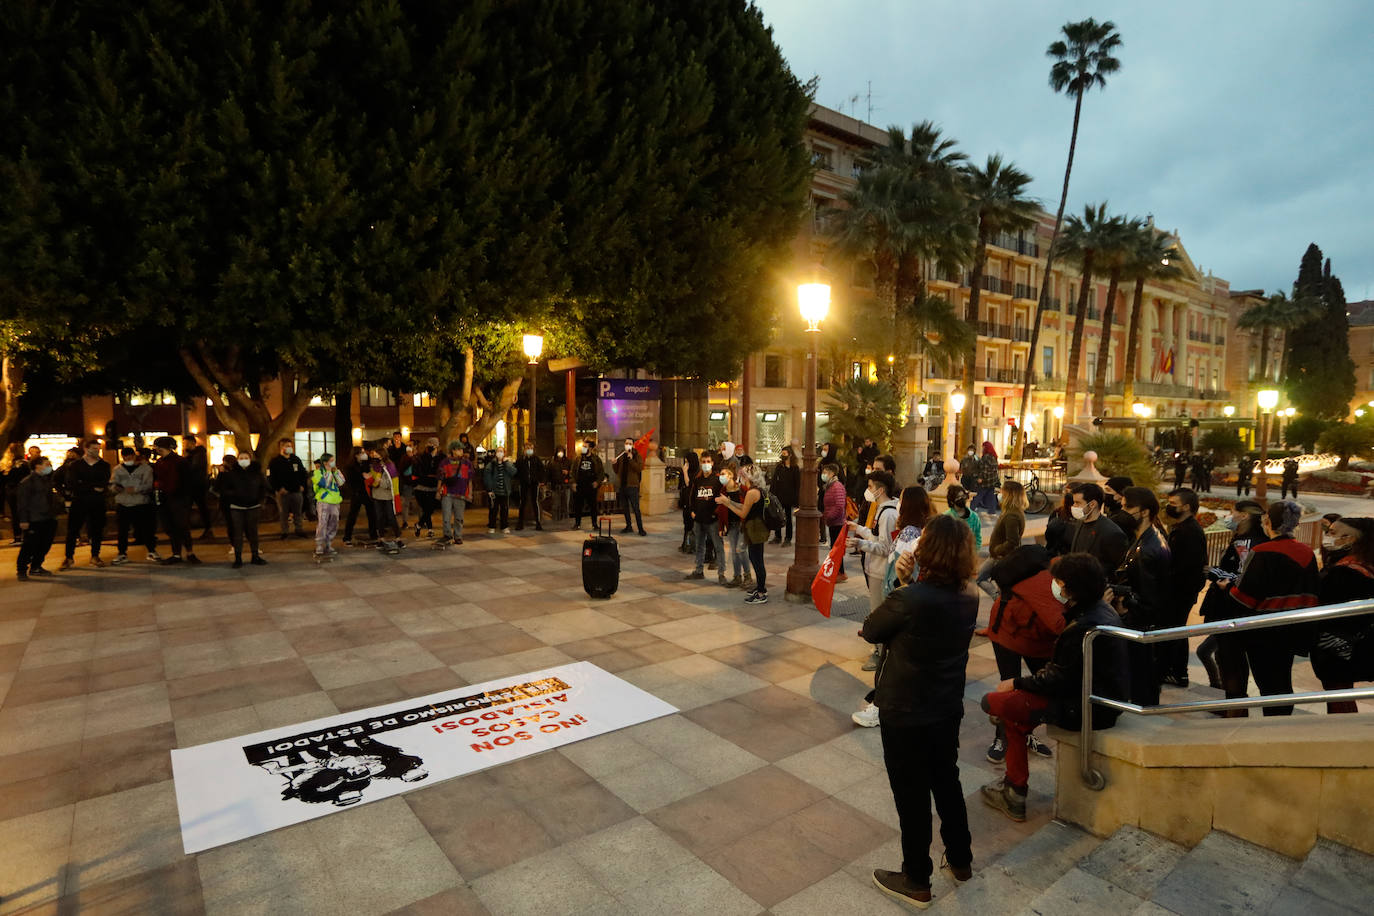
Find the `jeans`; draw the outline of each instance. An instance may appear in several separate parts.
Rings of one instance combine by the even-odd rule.
[[[517,516],[517,529],[523,529],[525,523],[527,507],[530,511],[530,516],[536,529],[542,529],[541,511],[538,499],[538,484],[528,484],[522,485]]]
[[[764,551],[765,543],[749,544],[748,551],[748,558],[754,570],[757,592],[766,594],[766,572],[764,564]]]
[[[249,508],[229,506],[227,516],[231,544],[237,561],[241,559],[242,549],[245,538],[248,542],[252,557],[259,556],[259,524],[261,508],[257,506]],[[299,498],[301,494],[294,494]]]
[[[466,497],[453,494],[446,494],[441,500],[443,536],[452,539],[461,538],[464,524],[464,515],[467,503]]]
[[[339,526],[340,505],[336,503],[330,503],[318,502],[317,510],[316,553],[326,553],[331,547],[331,542],[337,534]]]
[[[183,547],[189,556],[194,553],[189,524],[190,506],[188,499],[177,497],[164,497],[164,501],[158,507],[164,531],[167,535],[173,556],[180,557]]]
[[[992,692],[984,696],[983,705],[988,713],[1001,719],[1001,726],[1006,738],[1005,750],[1006,784],[1019,790],[1025,790],[1028,780],[1027,735],[1044,721],[1043,714],[1050,702],[1047,697],[1021,690],[1013,690],[1005,693]]]
[[[277,494],[277,503],[279,510],[280,533],[285,536],[288,532],[288,516],[294,516],[295,533],[302,534],[303,509],[304,499],[302,492],[294,492],[282,491]]]
[[[144,546],[150,554],[156,550],[156,522],[153,503],[128,506],[116,505],[117,527],[117,553],[122,556],[126,554],[131,531],[135,543]]]
[[[350,541],[352,540],[357,518],[360,511],[365,510],[369,536],[371,540],[377,540],[376,511],[369,496],[363,495],[350,500],[350,507],[344,529],[344,539]]]
[[[437,489],[417,487],[414,492],[416,501],[419,509],[416,527],[417,531],[422,528],[429,531],[433,530],[433,514],[438,504]]]
[[[57,527],[57,519],[47,519],[29,523],[29,527],[22,532],[23,536],[17,559],[17,572],[31,572],[39,569],[52,545]]]
[[[970,508],[974,510],[983,509],[990,513],[996,514],[999,510],[996,492],[995,488],[978,488],[970,504]]]
[[[717,523],[713,519],[707,522],[695,522],[695,572],[702,572],[705,558],[706,546],[708,542],[714,546],[717,563],[717,571],[720,579],[725,580],[724,547]]]
[[[489,504],[488,529],[503,530],[509,528],[509,494],[497,494],[488,492],[488,498]]]
[[[397,519],[393,499],[372,499],[376,522],[377,534],[382,537],[389,531],[398,539],[401,533]]]
[[[729,527],[727,531],[731,557],[730,567],[732,576],[738,578],[745,578],[748,574],[748,566],[745,555],[744,546],[744,537],[742,529],[738,523]]]
[[[78,536],[82,527],[86,529],[93,558],[98,558],[106,519],[106,507],[103,496],[74,499],[70,505],[65,544],[65,555],[68,559],[74,557]]]
[[[584,514],[591,517],[594,525],[596,524],[596,516],[597,512],[596,501],[597,490],[594,486],[588,487],[577,486],[573,499],[573,516],[575,525],[579,527]]]
[[[638,487],[622,487],[620,494],[625,521],[626,530],[631,529],[631,512],[633,511],[635,523],[639,532],[644,532],[641,515],[640,498],[640,491]]]
[[[940,818],[940,833],[949,863],[956,867],[968,867],[972,862],[971,840],[963,790],[959,781],[958,756],[960,718],[956,717],[934,723],[915,725],[894,724],[880,718],[880,730],[885,765],[899,818],[903,859],[902,870],[913,884],[928,887],[933,868],[930,852],[932,838],[931,799]]]

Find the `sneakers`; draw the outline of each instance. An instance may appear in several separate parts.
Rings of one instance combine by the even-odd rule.
[[[181,564],[183,561],[182,556],[174,554],[164,559],[157,561],[165,565],[170,565]]]
[[[511,530],[509,527],[502,529],[502,534],[507,535],[511,534]]]
[[[1177,675],[1169,674],[1162,677],[1162,685],[1167,686],[1186,689],[1191,684],[1187,675]]]
[[[267,561],[260,556],[254,556],[250,561],[252,565],[259,566],[263,566],[267,565]]]
[[[879,709],[874,703],[865,703],[863,707],[851,715],[852,721],[857,725],[867,728],[877,727],[879,724]]]
[[[745,601],[746,604],[764,604],[768,602],[768,596],[766,592],[760,592],[756,591],[748,596]]]
[[[866,671],[876,671],[881,661],[881,653],[876,647],[869,657],[864,663],[861,670]]]
[[[1053,758],[1053,751],[1049,746],[1031,734],[1027,734],[1027,747],[1029,751],[1043,758]]]
[[[736,576],[732,579],[728,580],[723,580],[722,584],[729,588],[740,588],[742,583],[740,576]]]
[[[17,581],[28,581],[29,577],[28,573],[24,570],[17,570]]]
[[[634,533],[634,529],[630,526],[625,526],[627,527],[622,528],[620,532],[622,534],[630,534]]]
[[[98,556],[92,556],[90,563],[91,567],[102,568],[107,564]]]
[[[957,883],[962,883],[971,880],[973,876],[971,866],[957,867],[948,862],[946,855],[942,853],[940,868],[950,874]]]
[[[193,553],[188,553],[186,557],[186,562],[192,565],[199,565],[203,562]]]
[[[489,535],[495,535],[497,529],[490,527],[486,530]]]
[[[751,576],[744,576],[741,588],[742,587],[747,593],[752,593],[757,589]]]
[[[344,537],[342,543],[346,546],[353,546],[353,538],[349,537]]]
[[[699,580],[704,579],[704,572],[700,569],[696,569],[685,576],[685,580]]]
[[[74,567],[74,559],[71,557],[65,557],[59,567],[59,571],[64,571]]]
[[[581,529],[581,525],[580,522],[574,522],[571,526],[570,530],[576,531]]]
[[[841,572],[837,577],[836,582],[848,582],[848,577],[846,573]]]
[[[1004,738],[1000,736],[995,738],[988,748],[986,754],[986,759],[990,762],[998,765],[1005,763],[1006,750]]]
[[[1018,789],[1006,784],[1004,778],[982,787],[981,794],[985,803],[989,806],[1001,812],[1013,821],[1022,822],[1026,821],[1026,789]]]
[[[456,536],[452,539],[452,543],[456,545],[463,545],[463,540],[461,536]]]
[[[111,565],[118,566],[123,565],[128,563],[128,559],[127,555],[120,553],[111,561]]]
[[[241,557],[236,557],[231,565],[231,568],[236,569],[241,569],[244,565]]]
[[[932,898],[930,886],[919,886],[912,883],[904,873],[878,869],[874,869],[872,878],[874,885],[886,895],[919,909],[930,908]]]
[[[782,542],[782,546],[787,547],[792,545],[792,538],[787,538]]]
[[[50,577],[54,576],[54,572],[42,567],[34,569],[30,569],[28,574],[32,577]]]
[[[146,558],[151,562],[158,563],[162,562],[163,558],[158,554],[156,550],[149,550]]]

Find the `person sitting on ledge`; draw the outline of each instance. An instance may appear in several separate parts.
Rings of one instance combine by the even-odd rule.
[[[981,788],[984,802],[1018,823],[1025,820],[1028,781],[1027,736],[1038,723],[1049,722],[1066,729],[1079,730],[1082,719],[1080,696],[1083,673],[1082,645],[1085,633],[1096,627],[1123,625],[1119,616],[1104,599],[1107,582],[1103,565],[1087,553],[1072,553],[1061,557],[1053,564],[1051,590],[1057,600],[1064,603],[1067,625],[1055,641],[1051,660],[1031,676],[1003,680],[994,691],[983,696],[981,706],[995,726],[1000,724],[1006,735],[1006,777]],[[1125,641],[1103,637],[1095,642],[1093,664],[1093,693],[1113,699],[1126,699],[1128,691],[1128,662]],[[1095,704],[1091,712],[1093,729],[1106,729],[1115,724],[1119,711]]]

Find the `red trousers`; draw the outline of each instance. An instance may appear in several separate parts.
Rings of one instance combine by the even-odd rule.
[[[1005,749],[1006,783],[1015,788],[1025,790],[1028,780],[1027,736],[1040,721],[1033,716],[1049,707],[1049,699],[1041,695],[1019,690],[1004,693],[994,692],[987,695],[987,707],[990,714],[1000,719],[1005,733]]]

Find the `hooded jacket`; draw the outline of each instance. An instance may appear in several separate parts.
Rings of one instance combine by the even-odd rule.
[[[1050,657],[1054,649],[1056,638],[1067,626],[1063,605],[1053,595],[1051,585],[1054,576],[1047,568],[1002,590],[990,613],[988,636],[991,641],[1026,658],[1041,659]]]
[[[115,501],[118,506],[132,507],[151,504],[153,499],[154,480],[152,466],[143,462],[138,462],[131,468],[121,462],[114,470],[112,478],[113,485],[118,488],[115,493]]]

